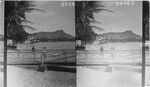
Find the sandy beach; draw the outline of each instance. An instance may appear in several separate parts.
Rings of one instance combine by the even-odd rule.
[[[36,59],[35,57],[29,48],[28,50],[27,50],[20,50],[19,53],[20,51],[19,55],[17,55],[17,51],[13,50],[8,50],[8,55],[7,53],[8,59],[7,63],[10,64],[16,64],[14,65],[8,65],[7,71],[7,75],[8,87],[76,87],[76,74],[75,72],[71,72],[67,71],[68,70],[70,70],[66,67],[61,66],[59,68],[54,65],[52,66],[54,67],[49,67],[49,69],[46,69],[45,72],[41,72],[37,71],[38,67],[38,65],[41,61],[41,52],[36,52]],[[44,59],[44,63],[47,62],[52,62],[50,63],[56,62],[60,63],[65,61],[65,59],[58,55],[62,54],[61,53],[61,50],[55,51],[52,50],[48,51],[47,57],[48,58]],[[67,62],[73,61],[74,63],[75,58],[73,57],[74,58],[69,58]],[[74,54],[74,50],[72,55],[68,54],[68,56],[72,56]],[[64,68],[65,68],[67,70],[65,71]],[[41,50],[40,47],[39,49]],[[33,65],[30,65],[31,64]]]
[[[8,66],[8,75],[7,73],[8,79],[8,87],[76,87],[76,74],[74,73],[65,72],[49,71],[45,71],[44,73],[42,72],[38,72],[34,70],[30,70],[15,66]]]
[[[3,82],[4,84],[3,79],[3,52],[2,48],[3,44],[4,43],[0,42],[0,87],[3,87]]]
[[[81,66],[77,68],[78,73],[77,74],[77,87],[141,87],[141,69],[140,67],[132,68],[134,67],[124,66],[114,66],[112,72],[106,72],[106,67],[100,66]],[[150,68],[148,66],[146,69],[146,87],[150,87],[149,84],[150,84],[149,80],[150,82],[149,76],[150,72]]]
[[[3,87],[3,82],[4,84],[3,79],[3,72],[0,71],[0,87]]]

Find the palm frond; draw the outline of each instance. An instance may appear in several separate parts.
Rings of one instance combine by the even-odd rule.
[[[23,28],[27,28],[33,31],[36,30],[37,30],[37,29],[28,25],[21,25]]]
[[[94,29],[99,30],[97,31],[102,31],[106,30],[102,28],[97,26],[92,25],[91,27]]]

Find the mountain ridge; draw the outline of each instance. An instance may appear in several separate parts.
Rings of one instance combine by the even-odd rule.
[[[40,32],[34,33],[29,35],[28,38],[29,39],[33,37],[34,37],[34,39],[42,41],[69,41],[74,40],[75,37],[69,34],[68,34],[62,30],[56,30],[58,31],[50,32]]]
[[[105,40],[107,42],[133,42],[142,41],[142,36],[139,35],[134,33],[133,31],[129,30],[122,32],[111,32],[100,34],[97,35],[97,40],[102,41],[100,40]]]

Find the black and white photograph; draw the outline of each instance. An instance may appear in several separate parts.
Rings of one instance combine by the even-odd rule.
[[[150,87],[150,36],[149,21],[150,11],[149,0],[80,0],[0,0],[0,87]]]
[[[76,68],[75,51],[75,19],[74,2],[64,1],[5,1],[5,28],[7,31],[7,87],[76,87]]]
[[[149,45],[149,38],[147,41],[144,45],[146,45],[144,49],[144,53],[146,54],[142,54],[143,52],[143,44],[142,36],[143,26],[147,26],[146,25],[142,25],[143,21],[143,17],[144,18],[148,18],[149,14],[147,14],[147,17],[142,13],[146,11],[142,8],[147,5],[143,6],[144,2],[140,1],[76,1],[75,5],[76,23],[76,46],[77,70],[77,87],[149,87],[150,85],[150,69],[149,65],[150,63],[149,56],[150,58]],[[145,59],[143,62],[143,57],[146,57],[146,62]],[[149,10],[149,6],[145,7]],[[144,65],[143,66],[145,60],[146,65]],[[145,82],[145,86],[141,86],[144,84]],[[147,70],[142,70],[145,68]]]

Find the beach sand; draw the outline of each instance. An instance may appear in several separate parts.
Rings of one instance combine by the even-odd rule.
[[[0,87],[3,87],[3,82],[4,84],[3,79],[3,72],[0,72]]]
[[[49,71],[45,71],[44,73],[42,72],[38,72],[34,70],[30,70],[19,67],[13,66],[8,66],[8,75],[7,73],[8,80],[7,78],[8,82],[8,87],[76,87],[76,74],[74,73],[65,72]]]
[[[134,67],[124,66],[114,66],[112,72],[110,71],[106,72],[106,67],[102,66],[79,66],[77,69],[78,73],[77,71],[77,87],[141,87],[141,69],[140,67],[136,67],[132,68]],[[146,68],[146,87],[149,87],[150,82],[149,83],[150,79],[149,75],[150,73],[150,69]]]

